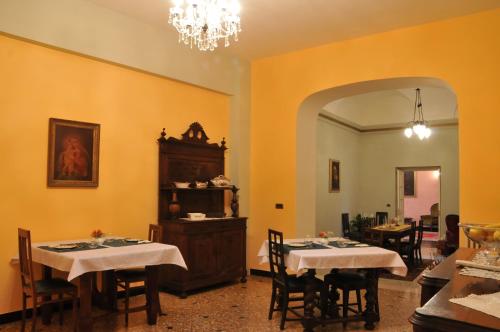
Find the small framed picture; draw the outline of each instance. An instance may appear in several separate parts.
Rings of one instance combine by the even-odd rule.
[[[339,192],[340,190],[340,161],[332,159],[330,159],[329,162],[329,192]]]
[[[415,172],[411,170],[409,171],[404,171],[404,196],[407,197],[414,197],[416,196],[415,187]]]
[[[49,118],[49,135],[48,168],[47,185],[50,187],[98,187],[98,173],[99,145],[100,125],[91,123]]]

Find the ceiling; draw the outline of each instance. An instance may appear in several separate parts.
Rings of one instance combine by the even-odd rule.
[[[249,59],[270,56],[328,43],[430,22],[500,7],[500,0],[302,0],[240,0],[241,8],[242,32],[238,41],[225,50],[219,49],[215,52],[223,52]],[[137,19],[165,30],[165,38],[178,39],[175,29],[167,24],[171,0],[86,0]]]
[[[384,128],[392,128],[404,126],[413,118],[413,113],[415,97],[415,89],[406,89],[386,90],[367,93],[340,99],[327,104],[323,109],[322,114],[360,130],[366,130]],[[458,116],[456,98],[453,92],[446,88],[436,87],[421,87],[421,96],[425,120],[429,121],[430,124],[444,124],[457,123]]]

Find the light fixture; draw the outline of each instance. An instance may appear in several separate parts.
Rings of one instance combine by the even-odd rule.
[[[168,22],[174,26],[179,33],[179,42],[183,42],[186,45],[190,45],[191,49],[195,45],[202,51],[208,50],[213,51],[218,45],[218,41],[223,39],[225,48],[230,45],[229,38],[233,37],[235,41],[238,41],[238,34],[241,30],[239,13],[240,7],[238,0],[173,0],[173,7],[170,8],[170,13]]]
[[[421,99],[420,88],[416,89],[415,103],[414,105],[413,120],[409,122],[407,127],[404,131],[404,133],[407,138],[411,138],[415,134],[421,141],[425,138],[429,138],[431,134],[431,129],[429,128],[427,123],[424,119],[423,110]]]

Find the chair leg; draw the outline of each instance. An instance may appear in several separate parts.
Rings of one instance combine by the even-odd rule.
[[[77,292],[75,291],[72,295],[73,300],[72,303],[72,313],[73,327],[73,331],[75,332],[77,331],[78,321],[78,301]]]
[[[37,298],[34,296],[32,299],[33,303],[32,320],[32,332],[35,332],[36,330],[37,311]]]
[[[276,295],[277,289],[273,283],[272,288],[271,301],[269,310],[268,319],[271,320],[272,320],[272,315],[273,315],[276,298]]]
[[[130,284],[127,282],[125,282],[125,325],[128,326],[129,304],[129,292]]]
[[[282,304],[281,313],[280,330],[282,330],[284,329],[287,313],[288,308],[289,296],[288,292],[284,291],[286,292],[282,292]]]
[[[361,293],[360,289],[356,289],[356,295],[358,311],[358,314],[361,314],[362,312],[362,308]]]
[[[347,325],[347,321],[344,319],[347,319],[348,315],[349,297],[349,291],[347,288],[343,288],[342,290],[343,294],[343,301],[342,305],[343,309],[343,315],[342,317],[344,318],[343,325],[344,329]]]
[[[26,295],[23,291],[22,298],[22,317],[21,330],[19,331],[23,332],[25,331],[26,319],[26,307],[27,303],[26,299]]]
[[[59,324],[62,325],[63,325],[63,309],[64,311],[63,302],[63,295],[61,292],[59,295],[58,293],[59,304],[58,302],[59,318]]]

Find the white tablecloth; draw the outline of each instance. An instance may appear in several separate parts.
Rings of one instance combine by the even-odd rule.
[[[407,267],[401,258],[398,253],[378,247],[340,248],[328,246],[328,249],[313,249],[299,250],[297,249],[291,250],[289,254],[285,256],[285,263],[287,268],[299,274],[303,273],[308,269],[328,269],[337,268],[341,269],[358,268],[382,268],[386,269],[395,275],[406,276],[407,271]],[[261,246],[258,255],[261,264],[269,263],[268,252],[268,242],[266,239]],[[284,243],[304,241],[302,239],[287,239]]]
[[[72,243],[81,242],[83,241],[63,241],[43,243],[36,243],[32,244],[32,257],[33,261],[59,270],[69,272],[67,280],[71,280],[87,272],[90,272],[130,268],[149,265],[172,264],[180,266],[187,270],[187,267],[179,250],[176,246],[158,243],[154,243],[142,244],[118,247],[109,247],[101,249],[87,250],[68,252],[56,252],[38,248],[39,246],[43,246],[60,243]]]

